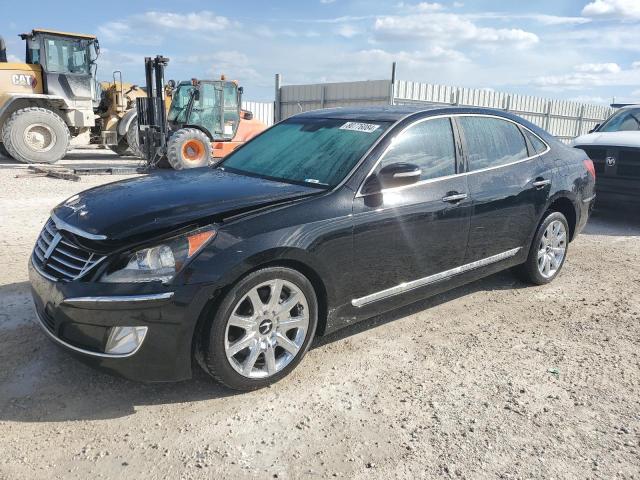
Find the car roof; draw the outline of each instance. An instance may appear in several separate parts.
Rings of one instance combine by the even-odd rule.
[[[517,118],[512,115],[504,111],[489,108],[471,107],[459,107],[447,105],[388,105],[384,106],[364,107],[345,107],[313,110],[301,113],[294,116],[296,118],[329,118],[349,120],[387,121],[395,122],[414,115],[425,114],[424,116],[445,115],[452,115],[465,113],[482,114],[487,114],[501,116],[508,118]],[[519,117],[517,121],[523,121]]]

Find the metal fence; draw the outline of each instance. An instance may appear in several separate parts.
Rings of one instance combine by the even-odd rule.
[[[614,110],[607,106],[511,94],[487,89],[475,89],[399,80],[386,80],[279,86],[280,77],[276,75],[276,91],[275,120],[279,121],[297,113],[317,109],[344,106],[366,106],[396,104],[453,105],[486,107],[504,110],[518,115],[545,129],[561,140],[566,141],[586,133],[611,115]]]
[[[256,119],[260,120],[268,126],[271,126],[274,122],[274,102],[269,102],[242,101],[242,108],[245,110],[251,111]]]

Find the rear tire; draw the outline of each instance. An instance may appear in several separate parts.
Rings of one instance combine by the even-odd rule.
[[[138,132],[137,115],[131,122],[127,130],[126,135],[126,140],[130,150],[133,155],[139,158],[144,158],[144,155],[140,148],[139,141]]]
[[[119,156],[124,156],[128,154],[129,150],[129,146],[126,139],[122,137],[117,145],[110,145],[107,147]]]
[[[249,274],[234,285],[212,313],[213,317],[205,329],[197,357],[205,371],[221,383],[234,390],[249,391],[265,387],[287,376],[300,362],[308,350],[315,335],[318,318],[318,306],[315,291],[310,281],[296,270],[282,267],[269,267]]]
[[[65,156],[70,143],[70,134],[69,129],[63,119],[51,110],[38,107],[31,107],[18,110],[12,114],[2,129],[2,140],[9,154],[16,160],[26,163],[54,163]]]
[[[195,168],[208,166],[211,159],[211,144],[209,139],[201,130],[190,128],[185,128],[178,131],[171,136],[168,142],[167,155],[167,159],[172,168],[179,170],[190,168]]]
[[[11,155],[9,153],[6,149],[3,143],[0,143],[0,156],[6,157],[7,158],[12,159]]]
[[[518,277],[525,282],[537,285],[547,284],[554,280],[561,270],[567,257],[570,230],[566,218],[561,212],[549,211],[542,219],[536,231],[526,262],[518,266],[514,270]]]

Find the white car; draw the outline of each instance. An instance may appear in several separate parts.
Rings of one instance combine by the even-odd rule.
[[[590,133],[576,138],[572,141],[572,146],[584,150],[593,161],[597,175],[596,190],[599,205],[608,205],[618,207],[640,207],[640,105],[630,105],[620,109]]]

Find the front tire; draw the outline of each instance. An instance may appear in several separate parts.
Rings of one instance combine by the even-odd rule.
[[[70,143],[70,134],[69,129],[63,119],[51,110],[38,107],[31,107],[18,110],[12,114],[2,129],[2,141],[10,155],[16,160],[26,163],[54,163],[61,159],[66,153]]]
[[[110,145],[107,147],[119,156],[124,156],[128,154],[129,152],[129,146],[126,139],[125,138],[121,138],[117,145]]]
[[[171,136],[168,142],[167,151],[167,159],[172,168],[178,170],[208,166],[212,155],[210,139],[201,131],[193,128],[185,128],[178,131]]]
[[[134,156],[140,158],[144,158],[144,155],[140,148],[138,133],[137,115],[131,122],[127,130],[126,135],[126,140],[130,150]]]
[[[527,261],[516,268],[516,272],[523,281],[537,285],[547,284],[554,280],[561,270],[567,255],[570,231],[566,217],[561,212],[549,211],[543,218],[539,225],[530,248]]]
[[[9,153],[3,143],[0,143],[0,156],[6,157],[7,158],[12,159],[11,155]]]
[[[317,299],[313,286],[307,278],[296,270],[282,267],[272,267],[259,270],[248,275],[231,288],[217,308],[201,345],[202,363],[205,370],[219,382],[235,390],[248,391],[262,388],[280,380],[291,372],[304,357],[315,334],[318,317]]]

